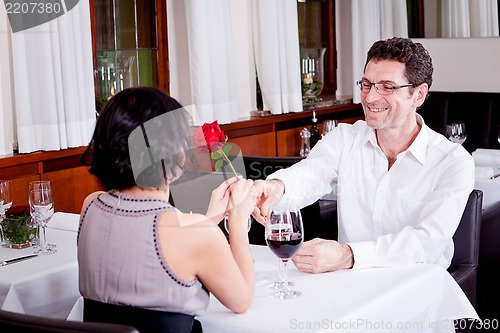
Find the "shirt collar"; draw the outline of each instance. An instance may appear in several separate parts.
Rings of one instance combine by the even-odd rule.
[[[429,138],[428,127],[426,126],[422,116],[417,113],[416,115],[417,119],[417,124],[421,127],[419,132],[417,136],[413,142],[407,150],[409,152],[422,164],[424,164],[426,159],[426,155]],[[367,126],[367,130],[362,141],[363,142],[370,142],[374,147],[378,147],[377,139],[376,137],[375,130]]]
[[[416,114],[417,120],[417,124],[421,127],[419,132],[413,143],[409,146],[408,150],[421,164],[425,164],[426,159],[426,155],[429,138],[428,128],[425,123],[421,115]]]

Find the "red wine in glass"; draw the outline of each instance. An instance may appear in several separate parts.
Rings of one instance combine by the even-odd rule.
[[[303,239],[302,234],[298,233],[285,233],[279,234],[270,234],[266,240],[267,244],[270,249],[278,258],[283,259],[291,259],[300,248]]]
[[[274,298],[287,299],[294,298],[301,295],[301,291],[290,290],[287,275],[287,263],[296,253],[300,248],[303,242],[303,224],[299,209],[294,209],[290,212],[289,210],[278,213],[273,211],[266,221],[265,230],[265,236],[268,247],[279,259],[283,265],[278,283],[272,283],[279,289],[271,294]]]

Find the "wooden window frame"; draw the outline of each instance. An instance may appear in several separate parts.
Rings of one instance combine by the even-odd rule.
[[[158,66],[157,70],[158,78],[158,87],[167,93],[169,93],[169,73],[168,50],[167,18],[166,9],[166,0],[155,0],[156,16],[157,55],[157,60]],[[97,67],[97,61],[96,30],[95,0],[89,0],[91,27],[92,46],[94,77],[94,88],[96,96],[100,96]]]

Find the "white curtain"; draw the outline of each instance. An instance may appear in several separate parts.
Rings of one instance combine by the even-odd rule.
[[[441,8],[442,16],[441,25],[442,37],[470,37],[470,28],[469,21],[470,23],[469,12],[469,0],[442,0],[441,4]]]
[[[9,40],[5,47],[10,56],[12,99],[12,106],[17,132],[17,139],[20,153],[27,153],[40,150],[56,150],[87,145],[90,139],[95,122],[95,111],[91,41],[89,3],[81,0],[77,6],[60,17],[36,27],[14,33],[8,30]]]
[[[297,17],[295,0],[264,1],[246,0],[213,0],[209,2],[196,0],[183,0],[181,1],[167,1],[170,78],[170,94],[184,105],[194,105],[200,123],[217,120],[221,123],[229,123],[250,115],[250,111],[256,110],[256,66],[266,108],[278,113],[302,110],[300,78]]]
[[[440,13],[440,15],[428,16],[426,11],[426,36],[433,37],[437,37],[452,38],[456,37],[460,38],[471,37],[499,37],[498,16],[498,0],[427,0],[424,4],[425,8],[433,6],[435,12]]]
[[[474,0],[469,2],[469,7],[471,23],[471,37],[499,37],[499,25],[498,2],[497,0],[486,0],[482,1],[478,0]]]
[[[13,100],[11,64],[12,60],[9,50],[10,49],[4,46],[10,44],[10,34],[7,33],[10,29],[8,18],[3,6],[0,6],[0,155],[12,153],[12,144],[14,140]]]
[[[300,54],[298,34],[297,4],[295,0],[278,0],[274,1],[262,0],[253,0],[252,16],[253,22],[253,37],[256,66],[265,110],[269,110],[274,114],[302,111],[302,103],[300,67]]]
[[[210,122],[216,119],[221,123],[228,123],[236,120],[249,111],[256,108],[255,95],[255,70],[253,66],[253,56],[251,46],[247,43],[251,28],[248,16],[249,10],[249,5],[246,0],[214,0],[210,1],[189,0],[167,1],[170,78],[170,94],[185,106],[194,105],[200,123]]]
[[[408,37],[408,33],[406,9],[406,1],[392,0],[374,0],[370,1],[356,0],[349,0],[351,7],[351,11],[349,19],[351,21],[352,51],[352,77],[351,88],[354,103],[360,103],[359,89],[355,86],[355,82],[362,77],[367,52],[373,43],[376,41],[393,37]],[[337,15],[337,20],[344,21],[345,17]],[[340,44],[338,52],[343,54],[342,46]],[[347,92],[349,88],[339,88]],[[339,67],[344,66],[340,62]],[[341,12],[345,12],[345,7]]]

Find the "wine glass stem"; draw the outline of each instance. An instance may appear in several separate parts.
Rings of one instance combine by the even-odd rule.
[[[278,261],[279,259],[278,272],[278,281],[281,285],[283,282],[283,276],[282,261],[279,257]]]
[[[283,262],[282,273],[282,290],[285,294],[290,292],[289,285],[288,287],[287,271],[287,267],[288,259],[283,259],[282,262]]]
[[[2,210],[0,210],[0,246],[5,240],[4,234],[3,232],[3,228],[1,224],[3,221],[5,217],[5,212]]]
[[[46,226],[42,226],[42,231],[40,235],[40,247],[41,251],[45,251],[47,249],[46,236]]]

